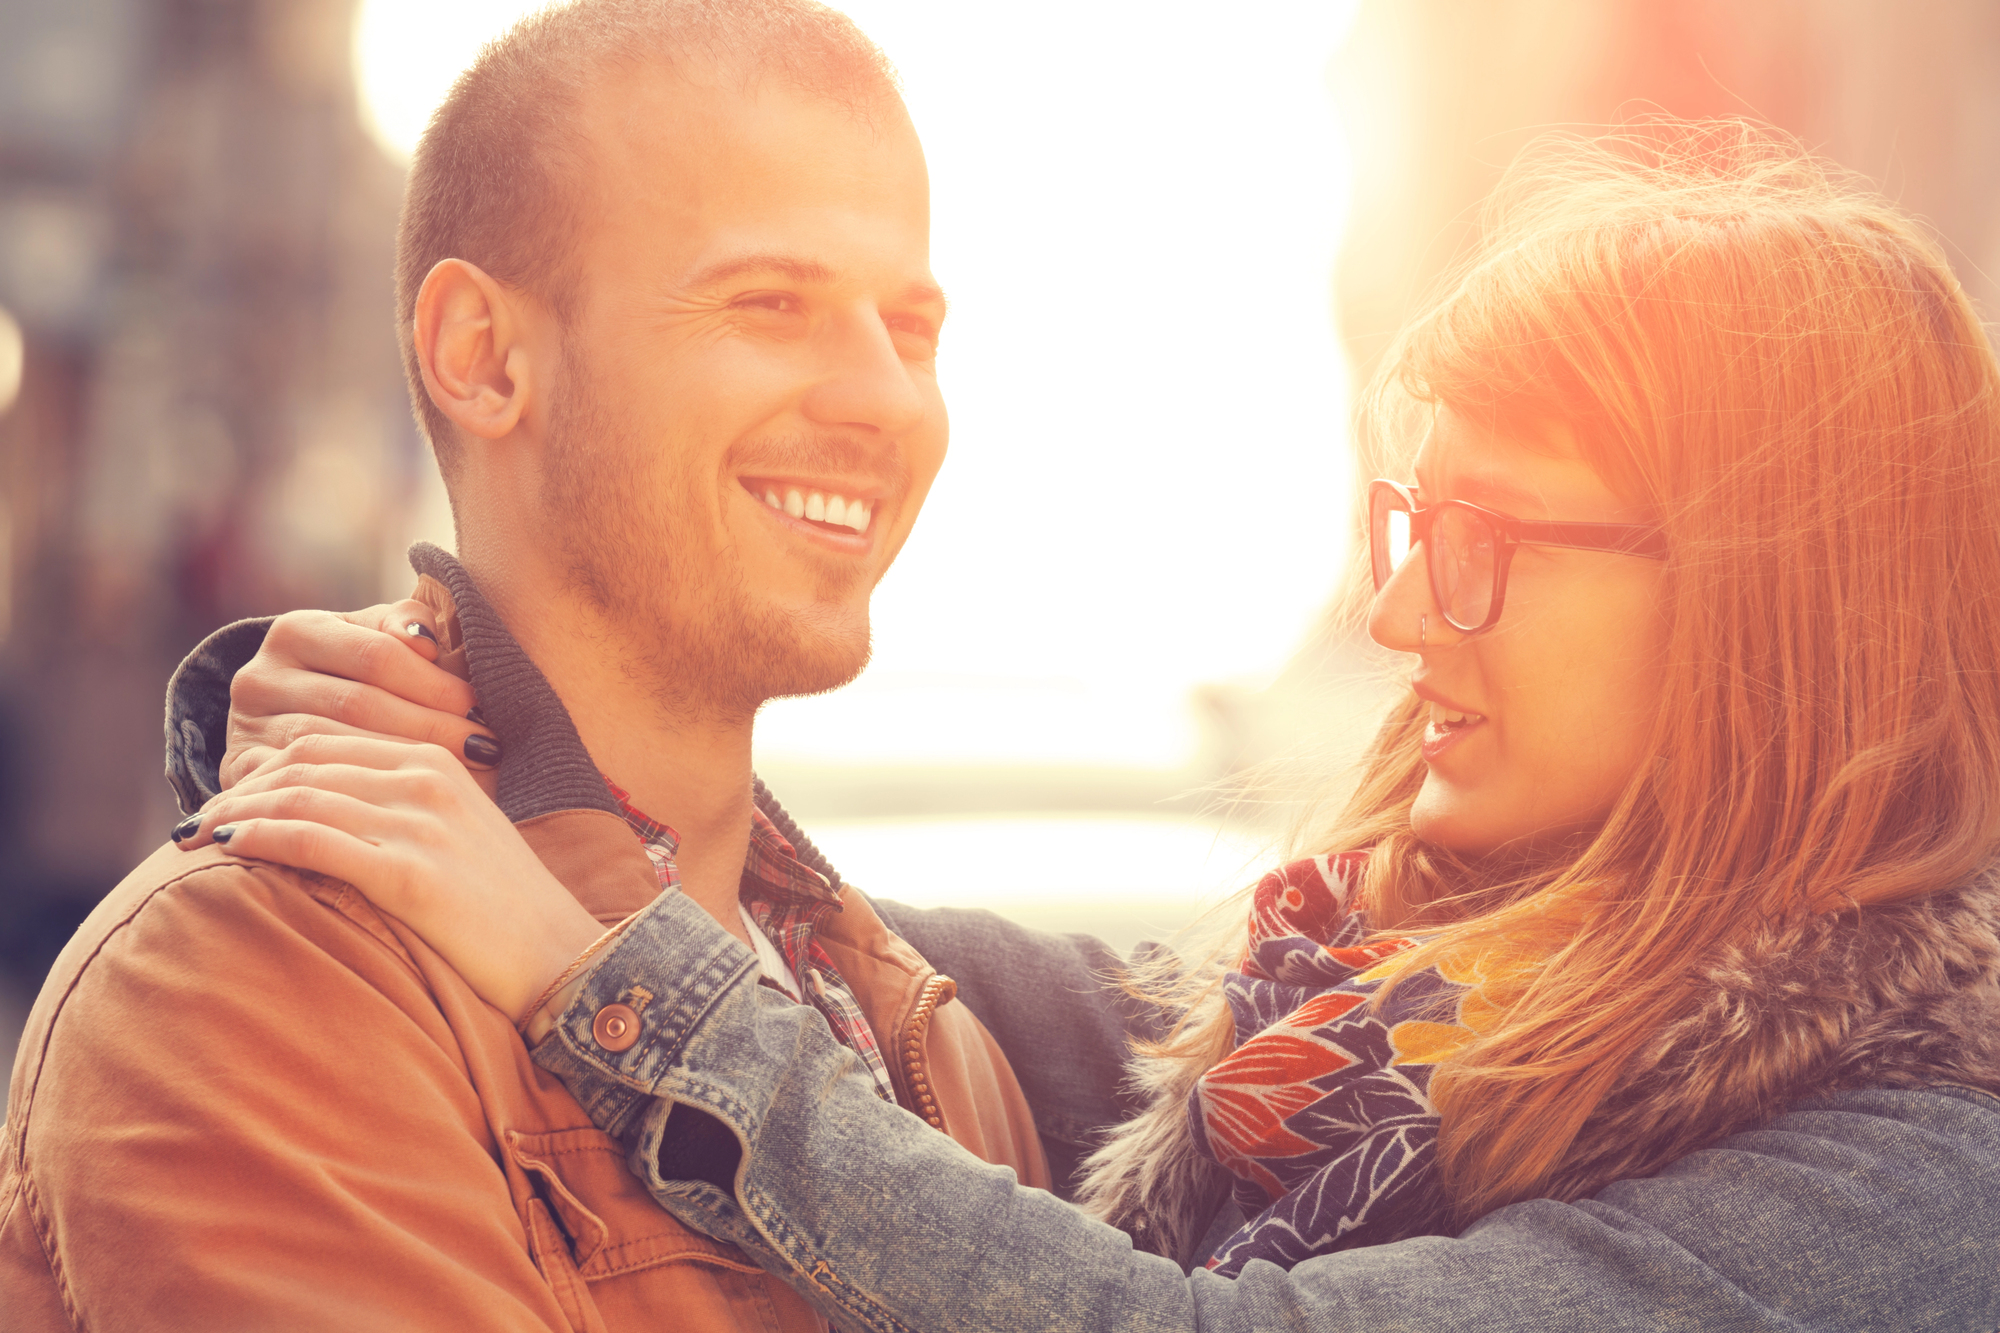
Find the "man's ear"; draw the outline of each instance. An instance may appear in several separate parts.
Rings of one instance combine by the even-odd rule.
[[[415,303],[413,337],[425,387],[434,404],[458,427],[474,437],[492,440],[508,435],[520,421],[539,385],[531,345],[531,303],[519,292],[504,286],[476,266],[456,258],[438,262],[425,277]]]

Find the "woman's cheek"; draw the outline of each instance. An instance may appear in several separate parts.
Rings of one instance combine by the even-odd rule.
[[[1607,702],[1601,643],[1562,616],[1523,616],[1519,633],[1495,648],[1506,647],[1505,660],[1489,663],[1490,674],[1506,679],[1494,736],[1496,817],[1506,822],[1501,841],[1511,841],[1551,832],[1567,832],[1599,812],[1598,790],[1602,784],[1604,706]]]
[[[1643,762],[1660,698],[1660,675],[1649,623],[1637,615],[1622,619],[1608,616],[1602,623],[1605,631],[1589,649],[1578,643],[1568,671],[1549,673],[1560,688],[1539,698],[1535,767],[1544,805],[1542,820],[1546,827],[1565,831],[1592,826],[1607,816]]]

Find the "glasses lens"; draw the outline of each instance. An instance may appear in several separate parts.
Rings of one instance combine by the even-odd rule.
[[[1411,543],[1410,514],[1402,505],[1400,497],[1386,487],[1377,487],[1371,495],[1371,554],[1375,587],[1379,591],[1408,557]]]
[[[1450,504],[1442,507],[1431,529],[1430,569],[1441,609],[1456,628],[1469,631],[1483,626],[1489,615],[1495,591],[1497,536],[1489,523],[1474,512]]]

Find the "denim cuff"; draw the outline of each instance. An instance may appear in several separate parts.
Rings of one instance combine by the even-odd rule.
[[[615,1138],[624,1138],[655,1098],[671,1094],[667,1086],[693,1035],[737,985],[754,992],[754,954],[683,893],[666,892],[642,912],[591,966],[581,989],[559,1017],[554,1029],[531,1052],[536,1064],[561,1080],[597,1124]]]

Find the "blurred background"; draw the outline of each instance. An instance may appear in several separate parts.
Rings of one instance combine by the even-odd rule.
[[[1095,930],[1121,942],[1176,925],[1250,874],[1278,837],[1292,793],[1335,774],[1380,707],[1379,661],[1320,621],[1347,559],[1349,387],[1469,237],[1473,208],[1517,148],[1538,129],[1589,128],[1648,111],[1764,118],[1868,176],[1939,229],[1973,295],[1991,310],[2000,248],[2000,6],[1974,0],[1276,0],[1234,7],[1160,0],[858,0],[846,8],[897,62],[933,168],[935,269],[955,301],[940,368],[954,419],[952,454],[911,543],[877,595],[875,663],[848,691],[771,706],[759,727],[758,769],[850,878],[888,897],[994,906],[1039,925]],[[169,670],[207,632],[233,619],[304,606],[355,607],[408,592],[407,543],[451,540],[442,489],[408,412],[390,328],[390,259],[405,160],[428,112],[480,45],[530,6],[495,0],[0,0],[0,1057],[55,952],[94,902],[163,837],[176,816],[162,772],[161,696]],[[1245,772],[1277,773],[1260,798],[1217,809],[1215,794]]]

